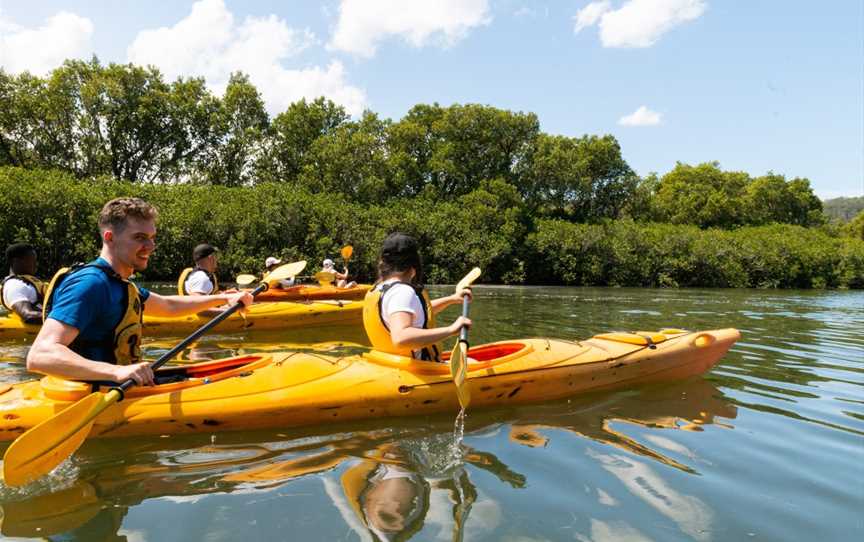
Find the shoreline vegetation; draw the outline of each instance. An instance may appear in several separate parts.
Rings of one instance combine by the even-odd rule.
[[[806,179],[723,170],[716,161],[695,165],[679,163],[665,175],[638,176],[624,160],[617,140],[609,135],[561,136],[542,133],[536,115],[474,104],[445,106],[418,104],[397,122],[368,111],[355,120],[330,100],[298,101],[271,118],[258,91],[241,72],[233,75],[223,96],[214,96],[199,77],[166,82],[156,68],[111,64],[104,66],[96,60],[68,62],[45,77],[0,74],[0,242],[29,241],[38,247],[40,274],[49,275],[60,266],[92,259],[99,249],[95,221],[102,204],[112,197],[136,194],[160,208],[159,245],[142,279],[172,281],[190,263],[192,247],[205,240],[221,248],[220,278],[231,280],[236,274],[259,271],[266,256],[310,261],[310,269],[348,243],[356,247],[350,270],[361,280],[373,280],[378,247],[386,233],[398,229],[416,236],[424,248],[428,283],[454,283],[470,266],[481,266],[487,283],[609,286],[805,288],[864,288],[864,215],[854,198],[844,202],[841,219],[830,220]]]

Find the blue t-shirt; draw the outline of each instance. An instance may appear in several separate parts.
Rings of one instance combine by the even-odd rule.
[[[127,289],[126,285],[120,281],[110,277],[103,271],[94,267],[85,267],[66,276],[52,295],[51,308],[47,316],[79,330],[79,335],[70,347],[81,356],[95,361],[109,361],[113,359],[113,345],[115,328],[120,322],[127,308],[124,302]],[[90,263],[110,269],[108,262],[100,257]],[[138,286],[142,302],[146,301],[150,294],[149,290]]]

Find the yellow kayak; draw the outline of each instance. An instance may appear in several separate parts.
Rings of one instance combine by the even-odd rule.
[[[305,327],[325,327],[349,325],[362,325],[362,301],[318,301],[305,303],[289,302],[265,303],[254,303],[244,317],[235,313],[214,328],[215,332],[231,332],[253,330],[276,330]],[[213,316],[205,317],[197,315],[175,318],[144,316],[145,336],[186,334],[190,333],[208,322]],[[0,317],[0,340],[33,336],[37,334],[41,325],[25,324],[15,313]]]
[[[306,352],[281,351],[231,358],[158,370],[160,385],[147,388],[135,387],[127,392],[126,399],[97,416],[90,436],[117,436],[203,432],[297,426],[360,419],[460,411],[448,364],[421,361],[376,351],[342,357]],[[676,330],[648,333],[608,333],[581,342],[539,338],[497,342],[470,348],[466,384],[472,398],[471,409],[553,400],[590,391],[681,378],[703,373],[715,365],[741,335],[734,328],[700,332]],[[0,440],[11,440],[91,392],[89,384],[47,377],[40,380],[0,386]]]
[[[272,288],[257,295],[255,300],[262,301],[302,301],[331,299],[346,300],[362,300],[367,292],[371,289],[371,285],[365,284],[359,284],[354,286],[342,288],[334,286],[308,285],[301,285],[285,288]]]

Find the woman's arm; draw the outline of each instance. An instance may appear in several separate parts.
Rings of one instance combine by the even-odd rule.
[[[472,294],[470,288],[464,288],[457,292],[451,295],[436,299],[431,301],[431,303],[433,314],[437,314],[448,306],[459,303],[461,304],[463,296],[468,296],[470,301],[472,298]]]
[[[471,320],[460,316],[450,326],[427,329],[412,327],[413,315],[407,312],[395,312],[390,315],[389,324],[392,342],[398,347],[406,347],[414,349],[418,349],[440,341],[448,337],[458,334],[463,326],[471,327]]]

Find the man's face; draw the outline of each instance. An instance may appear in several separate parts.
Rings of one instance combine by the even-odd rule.
[[[150,255],[154,252],[155,248],[156,229],[155,220],[151,219],[141,219],[129,217],[126,222],[126,226],[120,230],[107,230],[104,239],[111,245],[114,255],[122,264],[130,267],[135,271],[144,271],[148,264]]]
[[[33,252],[14,259],[11,266],[16,274],[35,275],[37,268],[37,255]]]

